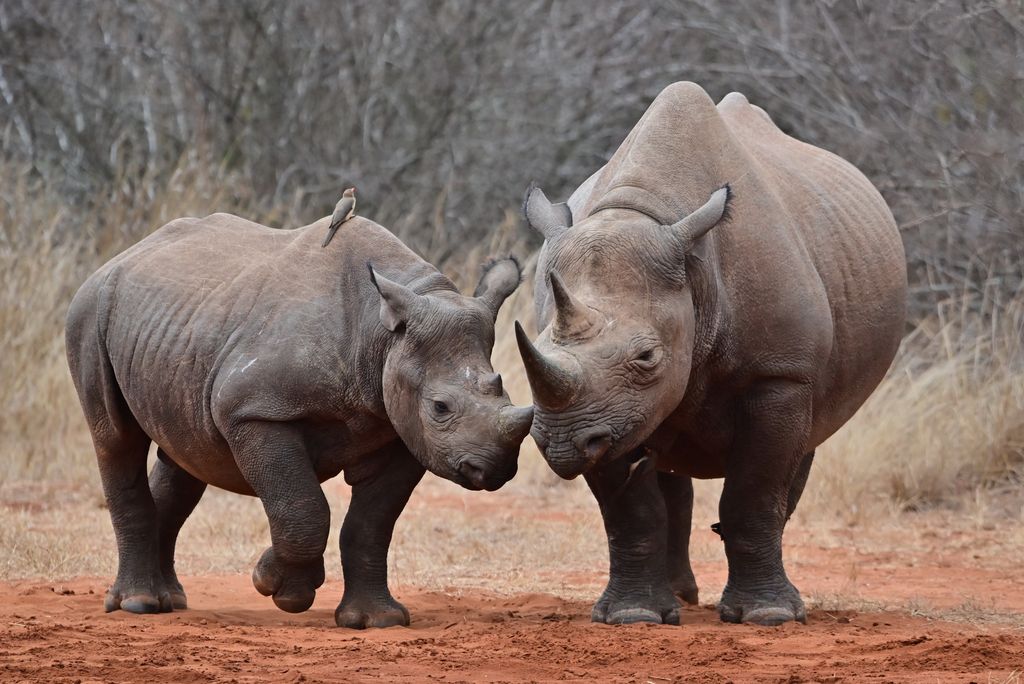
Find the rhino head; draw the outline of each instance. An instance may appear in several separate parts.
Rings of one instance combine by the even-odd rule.
[[[489,363],[494,340],[494,324],[500,306],[520,283],[520,267],[514,259],[502,259],[487,264],[473,298],[446,287],[420,294],[375,272],[370,265],[370,276],[380,296],[380,322],[392,335],[382,374],[383,400],[387,414],[403,442],[426,468],[469,489],[495,491],[515,475],[520,445],[531,428],[533,407],[513,407],[498,375]]]
[[[702,238],[725,215],[729,194],[728,187],[717,190],[701,208],[672,225],[663,225],[638,210],[611,209],[595,212],[573,227],[564,205],[552,205],[539,189],[531,188],[524,208],[528,222],[547,238],[538,266],[536,301],[541,333],[534,344],[516,322],[516,335],[536,407],[532,434],[550,467],[561,477],[569,479],[638,448],[684,399],[694,351],[696,318],[691,286],[684,268],[686,258]]]

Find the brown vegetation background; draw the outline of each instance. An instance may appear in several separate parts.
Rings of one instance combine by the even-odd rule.
[[[911,510],[1019,487],[1024,451],[1024,304],[1024,5],[1018,0],[983,2],[678,1],[376,2],[64,2],[57,0],[6,0],[0,4],[0,400],[0,474],[9,481],[95,479],[91,449],[63,360],[62,319],[75,288],[102,262],[173,217],[231,211],[281,228],[302,225],[329,213],[342,187],[358,186],[361,213],[387,226],[466,287],[486,254],[511,251],[527,258],[538,243],[517,217],[521,196],[530,179],[539,181],[552,197],[563,198],[608,157],[659,90],[678,79],[698,81],[716,99],[736,89],[767,110],[785,132],[849,158],[873,180],[892,207],[906,243],[911,279],[909,336],[889,378],[854,421],[825,447],[804,505],[858,522],[872,506]],[[496,357],[519,401],[527,400],[507,326],[512,317],[531,320],[528,292],[521,292],[503,314]],[[540,463],[523,469],[526,479],[550,484]]]

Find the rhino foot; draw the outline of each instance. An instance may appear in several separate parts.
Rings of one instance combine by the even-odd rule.
[[[165,572],[163,577],[170,596],[171,603],[174,610],[184,610],[188,608],[186,594],[182,585],[173,572],[170,575]]]
[[[744,592],[732,590],[727,586],[719,605],[719,613],[722,621],[732,623],[749,623],[767,626],[777,626],[790,621],[806,623],[806,611],[802,600],[796,588],[789,584],[780,590],[760,592]]]
[[[186,594],[182,591],[174,591],[172,590],[170,595],[173,609],[176,610],[184,610],[188,608]]]
[[[104,603],[105,612],[112,612],[118,609],[137,614],[148,614],[170,612],[177,607],[170,588],[164,583],[162,579],[146,581],[131,581],[119,579],[108,589]]]
[[[335,621],[338,626],[355,629],[380,628],[395,626],[408,626],[410,622],[409,611],[389,594],[383,597],[358,596],[353,598],[347,592],[335,612]]]
[[[174,581],[166,581],[173,609],[176,610],[184,610],[188,608],[188,606],[186,594],[180,582]]]
[[[642,595],[614,594],[607,589],[594,606],[592,612],[592,621],[608,624],[650,623],[680,625],[680,605],[674,594],[666,587],[665,591]]]
[[[275,605],[282,610],[292,613],[298,613],[309,609],[315,599],[316,589],[322,585],[325,579],[324,563],[322,557],[312,562],[301,564],[287,564],[279,561],[272,547],[264,551],[253,572],[253,585],[263,596],[272,596]]]

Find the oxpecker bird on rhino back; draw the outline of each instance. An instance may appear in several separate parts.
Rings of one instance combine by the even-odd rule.
[[[510,258],[487,263],[474,297],[463,296],[450,281],[381,226],[351,214],[353,195],[329,228],[342,234],[326,245],[329,218],[295,230],[276,230],[227,214],[174,220],[109,262],[86,281],[71,304],[67,322],[67,349],[70,368],[92,436],[118,546],[119,572],[106,597],[106,609],[144,613],[186,608],[185,594],[173,568],[177,533],[208,485],[261,498],[270,524],[272,545],[260,558],[252,576],[256,588],[289,613],[307,610],[324,578],[324,555],[331,516],[320,483],[343,471],[353,493],[340,540],[345,587],[335,618],[339,625],[358,628],[409,623],[408,611],[391,596],[387,584],[387,555],[394,523],[426,469],[471,489],[495,490],[515,475],[520,444],[530,430],[532,407],[513,407],[490,363],[497,309],[520,282],[520,266]],[[158,445],[158,459],[146,482],[147,454],[151,441]]]
[[[718,608],[723,621],[768,624],[805,619],[804,603],[783,569],[781,534],[802,493],[816,447],[849,419],[882,379],[898,348],[905,318],[906,270],[901,238],[885,201],[867,179],[845,160],[781,133],[766,113],[735,92],[716,105],[698,85],[678,82],[658,96],[611,159],[562,204],[551,204],[540,190],[530,187],[524,208],[528,222],[546,238],[538,259],[535,302],[540,335],[533,343],[517,325],[516,333],[536,405],[533,435],[551,468],[563,478],[584,475],[600,506],[609,540],[611,578],[593,611],[594,621],[679,623],[679,599],[696,604],[697,590],[688,557],[693,478],[725,478],[718,526],[728,558],[728,580]]]

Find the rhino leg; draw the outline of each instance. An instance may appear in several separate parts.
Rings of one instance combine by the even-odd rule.
[[[171,593],[159,568],[157,513],[146,475],[146,464],[149,445],[149,438],[139,429],[136,434],[128,435],[123,434],[114,439],[95,439],[102,483],[117,542],[118,552],[118,570],[115,582],[108,590],[105,600],[105,611],[110,612],[119,609],[134,613],[170,612],[173,607]]]
[[[676,596],[681,600],[691,605],[698,605],[698,590],[689,559],[689,544],[691,531],[693,502],[693,488],[691,478],[662,472],[657,475],[660,490],[664,499],[668,523],[667,528],[667,560],[669,581]]]
[[[232,427],[227,436],[240,471],[262,503],[268,518],[272,544],[262,555],[253,571],[253,585],[263,595],[272,596],[275,605],[287,612],[297,613],[307,610],[313,603],[316,591],[325,581],[323,556],[329,534],[330,510],[300,433],[296,427],[285,422],[248,421]]]
[[[641,622],[679,624],[680,606],[669,581],[666,553],[668,523],[665,504],[652,459],[645,457],[633,462],[626,458],[591,470],[585,477],[599,504],[608,538],[610,563],[608,585],[592,610],[592,621],[619,624]]]
[[[386,448],[383,453],[367,457],[387,459],[372,476],[352,482],[352,497],[340,536],[340,547],[344,578],[344,595],[334,614],[337,626],[358,629],[410,624],[410,617],[406,608],[392,597],[387,584],[387,557],[395,523],[425,470],[400,442]]]
[[[66,339],[69,365],[96,451],[98,467],[118,549],[118,574],[105,599],[106,612],[122,609],[136,614],[172,611],[172,601],[159,569],[159,555],[157,543],[157,514],[146,476],[147,455],[151,441],[131,412],[115,377],[105,346],[105,335],[96,333],[101,328],[100,303],[95,293],[84,287],[69,309]]]
[[[748,622],[766,625],[775,625],[794,620],[806,622],[806,613],[800,594],[787,577],[782,560],[782,536],[785,523],[796,504],[811,463],[804,448],[810,425],[811,392],[805,384],[774,381],[757,386],[741,401],[737,436],[726,466],[726,477],[720,505],[721,531],[728,560],[728,580],[719,607],[721,619],[727,622]]]
[[[206,484],[191,475],[176,465],[163,450],[159,448],[157,461],[149,476],[149,486],[155,501],[158,523],[159,564],[164,581],[170,591],[173,609],[187,609],[187,599],[183,588],[176,574],[174,563],[176,541],[181,527],[197,505],[205,490]]]
[[[802,458],[790,487],[787,499],[787,506],[786,521],[788,521],[794,512],[802,495],[809,473],[815,453],[813,450]]]

